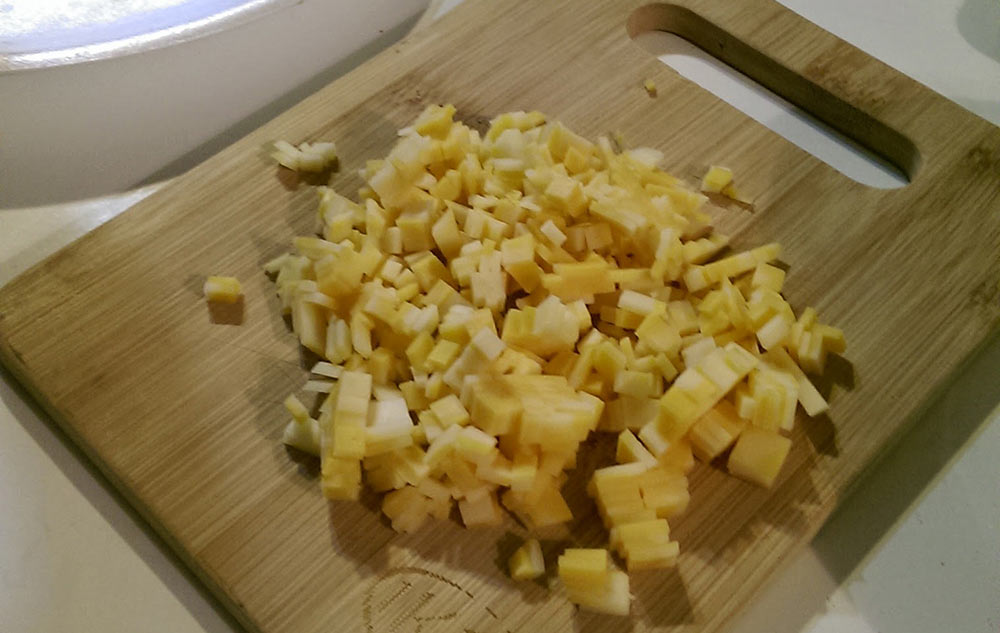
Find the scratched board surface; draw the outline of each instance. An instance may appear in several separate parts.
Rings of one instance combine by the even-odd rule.
[[[846,490],[995,328],[1000,317],[1000,131],[768,0],[687,0],[642,8],[640,2],[473,0],[428,29],[368,62],[0,290],[0,353],[4,362],[248,629],[267,633],[580,630],[584,631],[717,630],[794,548],[812,537]],[[503,561],[525,532],[511,520],[503,528],[469,531],[449,520],[409,535],[396,535],[379,516],[374,495],[357,504],[326,502],[319,493],[315,463],[294,457],[278,442],[286,416],[280,402],[306,380],[300,355],[260,266],[313,227],[315,191],[269,163],[261,149],[272,140],[336,139],[343,162],[333,185],[348,193],[359,186],[356,168],[388,151],[396,135],[428,103],[453,102],[464,120],[478,126],[503,110],[540,109],[588,137],[617,132],[628,142],[660,148],[669,171],[694,182],[712,162],[731,166],[755,211],[728,210],[717,221],[739,247],[780,240],[790,267],[785,293],[797,309],[814,304],[825,319],[846,329],[850,348],[821,386],[834,394],[830,415],[798,422],[792,454],[773,490],[757,489],[706,465],[693,473],[691,509],[671,526],[683,549],[677,570],[632,575],[633,617],[629,619],[581,613],[539,583],[510,584],[502,572]],[[912,184],[897,190],[873,190],[849,180],[672,72],[633,43],[627,34],[651,29],[671,30],[701,45],[882,154],[910,176]],[[599,545],[607,538],[581,488],[586,471],[608,457],[608,441],[593,440],[566,495],[579,514],[545,549],[550,558],[562,543]],[[211,324],[199,287],[207,274],[234,274],[245,283],[245,312],[240,326]],[[641,87],[647,78],[660,88],[654,100]]]

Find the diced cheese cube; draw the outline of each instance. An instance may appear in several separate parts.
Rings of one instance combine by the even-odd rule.
[[[705,414],[693,425],[688,434],[695,455],[704,462],[708,462],[714,459],[732,445],[745,427],[747,423],[739,417],[733,405],[726,400],[722,400]]]
[[[515,391],[502,379],[490,379],[481,382],[477,389],[473,393],[472,402],[470,408],[472,423],[490,435],[497,436],[509,432],[521,414],[522,406],[515,395]]]
[[[669,518],[680,515],[686,510],[690,500],[687,480],[680,471],[674,471],[661,460],[660,466],[656,468],[651,468],[637,476],[637,481],[642,498],[644,507],[652,511],[656,517]]]
[[[291,306],[293,331],[297,334],[302,345],[317,354],[324,354],[327,338],[326,328],[328,322],[325,309],[321,306],[308,300],[303,296],[299,295],[292,301]]]
[[[477,495],[467,496],[459,501],[459,509],[463,523],[467,527],[498,525],[502,520],[502,513],[493,492],[486,492]]]
[[[444,428],[454,425],[462,426],[468,423],[470,418],[469,414],[456,395],[451,394],[431,403],[430,408]]]
[[[497,441],[496,437],[490,435],[475,427],[469,426],[463,428],[456,438],[455,447],[456,452],[466,460],[477,464],[484,463],[492,463],[497,454],[496,449]]]
[[[679,543],[669,540],[669,528],[665,519],[657,519],[618,526],[612,529],[611,543],[626,559],[628,570],[660,568],[667,568],[675,566],[679,552]]]
[[[827,411],[828,404],[806,375],[783,349],[777,349],[769,352],[767,357],[780,368],[794,377],[798,385],[798,399],[806,413],[811,416],[819,415]]]
[[[651,464],[656,464],[657,460],[640,442],[630,430],[626,429],[621,432],[618,437],[616,456],[617,463],[639,462],[643,462]]]
[[[425,362],[426,367],[432,371],[443,370],[449,368],[461,351],[461,347],[458,343],[445,339],[439,339],[427,356]]]
[[[657,379],[652,373],[646,372],[626,370],[620,370],[615,376],[613,389],[617,393],[635,398],[648,398],[658,395],[659,387]]]
[[[321,486],[324,496],[332,500],[357,500],[360,494],[361,472],[360,461],[356,459],[345,459],[333,457],[323,457],[321,467]]]
[[[671,326],[660,312],[647,315],[636,330],[639,340],[655,353],[664,353],[670,356],[676,356],[681,346],[681,337],[675,328]]]
[[[585,548],[567,548],[558,559],[559,577],[567,587],[572,587],[594,585],[601,583],[606,579],[610,568],[610,561],[607,550],[598,548],[589,549]]]
[[[283,403],[286,408],[296,421],[303,422],[309,418],[309,412],[297,397],[292,394],[286,397]]]
[[[567,549],[559,559],[558,566],[560,579],[565,587],[570,601],[592,611],[614,615],[627,616],[630,610],[631,595],[629,591],[629,578],[625,572],[611,568],[606,550],[591,550]],[[603,557],[597,553],[603,551]],[[589,555],[592,551],[597,555]],[[598,568],[603,564],[603,569]]]
[[[365,428],[349,424],[345,424],[339,425],[335,424],[332,430],[331,456],[336,458],[360,460],[365,454]]]
[[[793,323],[783,314],[776,314],[756,331],[757,338],[764,349],[769,350],[785,344],[789,337]]]
[[[286,426],[282,435],[282,442],[286,445],[318,457],[321,453],[321,437],[320,428],[317,420],[307,417],[303,420],[293,419]]]
[[[545,573],[545,568],[543,556],[540,544],[537,539],[529,539],[515,551],[508,562],[509,573],[514,580],[532,580],[541,576]]]
[[[537,471],[538,459],[536,454],[523,452],[514,455],[511,470],[511,481],[510,488],[514,491],[527,491],[533,484]]]
[[[527,515],[528,515],[531,529],[538,529],[561,524],[572,519],[572,513],[568,505],[554,482],[548,482],[539,477],[532,489],[526,493],[532,497],[525,502]]]
[[[752,288],[766,288],[776,292],[781,292],[786,274],[782,269],[767,263],[761,263],[755,268],[751,281]]]
[[[730,473],[746,480],[764,487],[770,487],[774,482],[787,456],[791,446],[791,440],[776,433],[749,427],[742,432],[729,457],[728,468]]]
[[[203,291],[207,300],[211,302],[228,303],[230,304],[238,302],[242,296],[242,291],[240,282],[235,277],[211,276],[205,280]]]
[[[621,431],[627,429],[634,431],[641,429],[649,423],[657,419],[659,414],[659,400],[655,398],[633,398],[629,396],[621,396],[606,403],[604,415],[601,420],[600,430],[611,431]]]

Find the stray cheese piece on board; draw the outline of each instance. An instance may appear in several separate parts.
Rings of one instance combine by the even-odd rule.
[[[236,303],[242,295],[242,290],[240,282],[235,277],[215,276],[211,276],[206,279],[203,288],[203,293],[206,299],[211,302],[226,303]]]

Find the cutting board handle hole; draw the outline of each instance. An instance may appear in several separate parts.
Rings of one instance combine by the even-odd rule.
[[[906,186],[913,178],[920,162],[919,151],[909,139],[861,110],[749,46],[687,8],[669,4],[650,4],[635,10],[628,20],[628,32],[634,41],[680,74],[853,180],[873,188],[890,189]]]

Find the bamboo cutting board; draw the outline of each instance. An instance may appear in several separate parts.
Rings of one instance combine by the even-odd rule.
[[[687,0],[643,7],[635,0],[473,0],[428,29],[390,49],[0,289],[0,358],[249,630],[270,633],[467,631],[471,632],[717,630],[791,550],[811,538],[845,492],[1000,322],[1000,130],[768,0]],[[751,487],[712,467],[700,466],[692,477],[692,509],[672,526],[683,552],[677,571],[632,574],[633,618],[625,619],[583,613],[537,584],[514,586],[499,568],[523,532],[511,521],[503,529],[468,531],[449,521],[408,536],[395,535],[379,517],[374,497],[362,504],[328,503],[319,494],[314,464],[294,461],[278,440],[286,417],[280,402],[306,379],[297,350],[260,266],[313,227],[314,192],[264,159],[261,147],[273,140],[336,139],[344,165],[334,184],[347,193],[358,188],[357,167],[387,152],[400,129],[430,102],[455,102],[461,118],[477,126],[503,110],[540,109],[588,137],[619,131],[628,142],[663,149],[668,170],[693,182],[711,162],[728,164],[756,211],[729,210],[718,221],[740,247],[780,240],[791,268],[785,292],[797,310],[809,304],[848,333],[850,362],[833,363],[834,403],[829,417],[799,421],[790,458],[772,491]],[[627,35],[652,29],[673,31],[707,49],[885,156],[912,178],[905,188],[879,191],[854,183],[677,75],[634,44]],[[207,274],[232,274],[245,282],[246,316],[242,327],[211,324],[199,287]],[[596,546],[606,538],[592,509],[569,525],[567,541]],[[588,508],[578,484],[567,492],[575,508]],[[660,89],[654,100],[641,89],[652,78]]]

